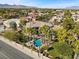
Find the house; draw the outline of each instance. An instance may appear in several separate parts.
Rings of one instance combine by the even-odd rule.
[[[4,26],[6,26],[6,28],[9,28],[10,26],[10,22],[13,22],[11,21],[16,22],[17,26],[19,26],[20,20],[21,19],[10,19],[8,20],[3,22]]]
[[[72,16],[72,17],[75,22],[79,21],[79,11],[74,12],[74,11],[71,12]]]
[[[40,26],[41,27],[43,26],[46,25],[50,27],[52,27],[52,24],[45,22],[39,21],[31,22],[33,21],[26,23],[25,29],[26,28],[32,28],[36,29],[36,32],[39,33]]]
[[[61,19],[62,21],[64,17],[64,13],[59,13],[61,14],[57,14],[50,19],[49,22],[53,24],[54,26],[55,24],[55,22],[53,21],[61,22]]]
[[[38,15],[39,14],[34,11],[27,14],[29,15],[26,17],[26,21],[36,21],[36,18]]]
[[[75,22],[79,21],[79,14],[72,14],[72,18],[73,18]]]
[[[31,28],[35,27],[38,28],[43,26],[44,25],[48,25],[46,26],[52,27],[52,24],[45,22],[40,21],[36,21],[34,22],[30,22],[26,23],[26,28]]]

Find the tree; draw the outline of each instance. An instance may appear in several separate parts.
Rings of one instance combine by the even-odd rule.
[[[75,24],[73,19],[71,18],[65,18],[63,22],[63,26],[66,30],[70,30],[71,28],[71,31],[74,27],[74,23]]]
[[[17,26],[16,22],[12,21],[11,23],[10,21],[10,27],[14,30],[18,29],[17,28]]]
[[[48,22],[51,17],[52,19],[53,14],[51,13],[47,13],[47,14],[39,16],[36,17],[36,20]]]
[[[67,31],[67,30],[63,28],[56,31],[57,40],[60,42],[67,42],[69,44],[73,44],[71,43],[75,41],[75,36],[74,38],[73,32],[69,31]]]
[[[64,13],[64,17],[67,18],[71,18],[72,14],[71,14],[70,10],[65,10]]]
[[[77,35],[78,37],[79,35],[79,23],[78,21],[75,25],[74,30],[73,28],[73,33]]]
[[[23,32],[19,32],[15,35],[17,36],[17,40],[15,40],[19,43],[23,43],[23,44],[27,42],[27,36],[25,36]]]
[[[45,45],[48,45],[51,40],[51,32],[50,28],[46,25],[45,25],[40,28],[40,32],[43,36],[44,34],[44,40],[43,41],[48,44]]]
[[[17,33],[13,31],[5,31],[4,33],[4,37],[8,38],[10,40],[14,40],[12,41],[16,40],[17,37],[16,36]]]
[[[46,25],[45,25],[40,28],[40,32],[44,35],[46,35],[49,29],[50,28]]]
[[[31,37],[31,36],[36,34],[37,32],[35,31],[38,31],[34,28],[24,28],[23,31],[25,34]]]
[[[25,34],[26,35],[30,37],[32,36],[32,29],[30,28],[24,28],[23,31]]]
[[[79,53],[79,40],[75,40],[77,41],[73,42],[73,46],[74,54],[74,59],[77,59],[77,57]]]
[[[56,31],[57,40],[60,42],[64,42],[67,36],[67,33],[66,29],[60,29]]]
[[[20,24],[23,25],[21,26],[26,25],[26,20],[25,19],[21,19],[20,22]]]
[[[62,59],[72,59],[73,51],[70,45],[69,45],[65,42],[57,42],[52,45],[52,49],[50,51],[49,49],[49,54],[54,58],[58,57]]]
[[[72,31],[71,30],[67,32],[67,36],[66,39],[67,43],[71,45],[75,40],[76,40]]]

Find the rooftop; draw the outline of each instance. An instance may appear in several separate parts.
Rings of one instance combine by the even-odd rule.
[[[35,22],[30,22],[26,23],[26,27],[43,27],[41,26],[46,25],[50,27],[53,25],[51,24],[46,22],[38,21],[33,21]]]

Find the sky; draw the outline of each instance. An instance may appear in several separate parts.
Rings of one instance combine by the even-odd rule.
[[[0,0],[0,4],[7,4],[14,5],[14,4],[18,5],[22,5],[31,6],[45,8],[62,8],[74,6],[79,6],[79,0]]]

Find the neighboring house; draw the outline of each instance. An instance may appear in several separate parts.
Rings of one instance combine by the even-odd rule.
[[[75,11],[77,12],[71,12],[73,20],[76,22],[79,21],[79,11]]]
[[[40,27],[44,26],[45,25],[50,26],[48,27],[52,27],[52,24],[46,22],[38,21],[33,21],[35,22],[32,21],[27,23],[26,24],[25,28],[35,28],[37,33],[39,32]]]
[[[41,12],[37,14],[40,16],[44,15],[44,13],[41,13]]]
[[[37,18],[38,14],[34,12],[32,12],[27,14],[29,15],[26,17],[27,22],[28,21],[36,21],[36,16]]]
[[[75,22],[79,21],[79,14],[72,14],[72,18],[73,18]]]
[[[39,27],[38,28],[43,26],[44,25],[48,25],[46,26],[52,27],[52,24],[45,22],[40,21],[36,21],[34,22],[30,22],[26,23],[26,28],[30,28],[37,27],[35,28]]]
[[[9,28],[10,26],[10,22],[14,21],[15,23],[16,21],[17,26],[19,26],[20,20],[21,19],[10,19],[8,20],[3,22],[4,26],[6,26],[6,28]]]
[[[54,16],[48,21],[52,23],[53,23],[55,19],[58,19],[56,18],[58,17]]]
[[[58,15],[56,15],[52,17],[49,21],[50,23],[55,24],[54,21],[61,22],[61,20],[62,20],[64,15],[62,14]]]

